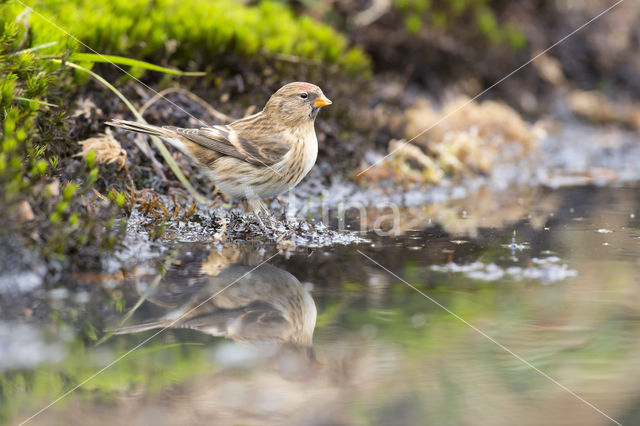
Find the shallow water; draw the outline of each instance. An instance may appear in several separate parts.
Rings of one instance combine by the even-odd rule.
[[[403,212],[403,236],[391,237],[367,236],[370,242],[330,248],[300,249],[285,255],[270,246],[223,247],[215,243],[170,240],[147,255],[129,253],[133,264],[126,271],[74,273],[54,288],[41,287],[18,293],[0,292],[0,422],[16,425],[77,386],[83,385],[30,420],[29,424],[385,424],[449,424],[453,425],[570,424],[640,424],[640,195],[637,188],[581,188],[537,192],[486,208],[487,200],[468,200],[462,205]]]

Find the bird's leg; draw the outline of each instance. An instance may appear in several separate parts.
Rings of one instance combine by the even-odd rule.
[[[266,231],[267,229],[267,228],[262,220],[260,216],[260,213],[258,208],[256,208],[253,212],[259,223],[263,231]]]
[[[261,209],[264,216],[263,217],[267,220],[271,227],[272,226],[277,225],[278,221],[271,212],[265,203],[261,201],[259,201],[259,205]]]
[[[252,200],[246,199],[242,201],[242,206],[246,215],[252,212],[258,221],[263,231],[267,231],[267,228],[262,220],[260,216],[260,208],[264,208],[260,200]]]
[[[270,217],[271,216],[270,212],[266,206],[264,202],[260,201],[258,202],[261,210],[265,215],[266,217]]]
[[[263,214],[265,218],[269,221],[270,225],[277,221],[268,208],[264,202],[260,201],[259,203]]]

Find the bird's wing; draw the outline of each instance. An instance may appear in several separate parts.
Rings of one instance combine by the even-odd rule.
[[[208,312],[197,315],[179,323],[175,327],[196,329],[209,334],[249,340],[277,339],[282,337],[291,326],[287,318],[278,310],[268,303],[260,301],[256,301],[244,307],[233,309],[217,309],[212,312]]]
[[[204,127],[197,129],[189,129],[166,126],[162,128],[179,135],[199,145],[224,155],[236,158],[258,166],[262,165],[271,166],[278,162],[289,151],[290,147],[279,134],[262,135],[258,137],[252,136],[249,140],[246,130],[240,129],[236,130],[229,126],[218,126]]]

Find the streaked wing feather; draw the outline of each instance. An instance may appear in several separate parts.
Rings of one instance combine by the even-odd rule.
[[[163,126],[163,128],[179,135],[201,146],[222,154],[244,160],[246,161],[245,156],[241,153],[221,134],[210,132],[203,133],[200,129],[189,129],[170,126]],[[254,162],[251,163],[258,165],[260,163]]]
[[[238,140],[241,147],[248,157],[254,158],[263,163],[269,165],[273,165],[282,159],[290,149],[290,146],[283,141],[281,135],[267,135],[260,138],[250,140],[244,137],[238,136]]]
[[[234,130],[226,126],[219,126],[205,127],[197,129],[188,129],[169,126],[162,127],[179,135],[201,146],[231,157],[237,158],[251,164],[271,166],[280,161],[285,154],[289,151],[289,146],[283,142],[279,135],[269,135],[250,140],[240,135]]]
[[[180,323],[177,327],[189,328],[212,331],[217,329],[219,334],[224,331],[228,331],[230,325],[235,323],[236,332],[244,339],[254,339],[275,338],[280,336],[290,325],[287,319],[279,311],[269,304],[261,301],[256,301],[244,307],[235,309],[220,309],[188,319]]]

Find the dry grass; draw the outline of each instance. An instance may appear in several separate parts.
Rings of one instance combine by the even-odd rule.
[[[389,152],[394,152],[379,165],[369,170],[363,177],[369,181],[392,176],[397,182],[424,183],[439,183],[443,177],[470,174],[489,174],[496,164],[515,163],[530,157],[536,151],[537,141],[542,135],[538,128],[524,121],[517,112],[504,103],[494,101],[476,102],[469,102],[467,98],[457,98],[438,110],[422,99],[415,103],[406,113],[406,139],[410,140],[425,129],[430,129],[407,144],[403,141],[390,141]]]
[[[622,124],[640,130],[640,106],[636,104],[626,103],[615,103],[606,97],[603,93],[592,91],[572,90],[568,98],[569,104],[574,113],[583,118],[593,122],[603,124],[607,123]]]
[[[187,220],[195,214],[197,207],[195,201],[191,200],[189,204],[187,201],[178,201],[175,196],[171,195],[171,206],[166,205],[162,197],[154,191],[149,189],[145,189],[137,191],[130,188],[130,192],[126,194],[126,203],[131,210],[136,204],[143,215],[148,217],[152,217],[156,220],[161,219]]]
[[[440,167],[447,173],[468,171],[473,172],[489,173],[492,167],[497,161],[506,162],[517,161],[529,155],[535,147],[536,137],[531,125],[524,121],[517,112],[504,103],[493,101],[467,103],[468,98],[458,98],[446,104],[438,111],[425,101],[420,101],[407,111],[407,120],[406,135],[409,139],[427,128],[434,126],[412,142],[421,147],[434,158]]]
[[[76,157],[81,157],[86,159],[90,152],[94,152],[95,156],[95,164],[99,165],[115,163],[119,165],[119,169],[122,169],[126,164],[127,158],[127,154],[118,141],[113,138],[110,134],[101,134],[98,136],[78,142],[82,149],[79,153],[75,154]]]
[[[567,100],[570,108],[579,117],[598,124],[619,124],[640,130],[640,106],[636,103],[626,100],[615,102],[601,92],[595,91],[587,91],[577,88],[573,88],[571,83],[566,77],[559,61],[549,55],[543,55],[533,63],[541,77],[551,85],[564,90],[568,90]]]

